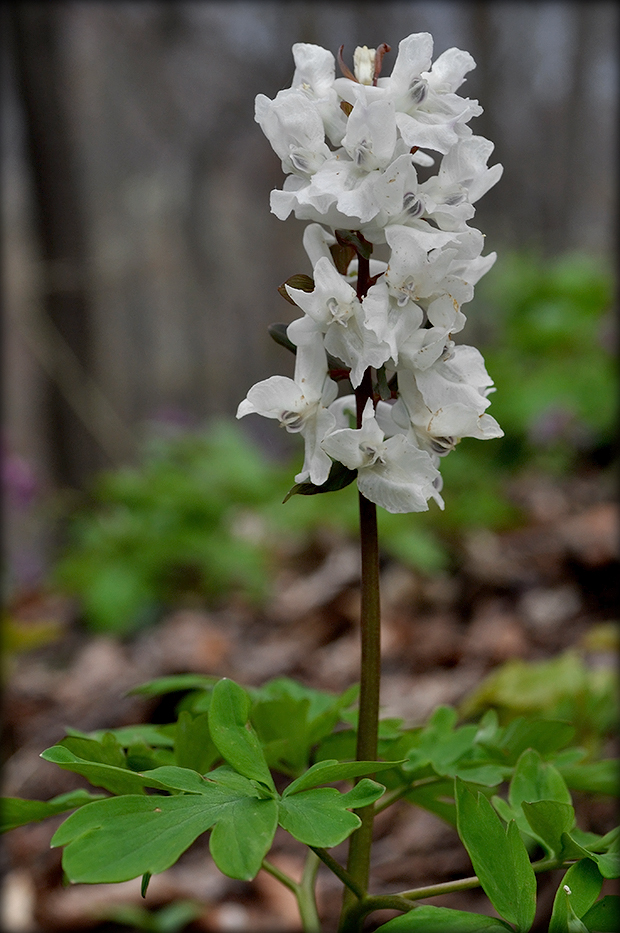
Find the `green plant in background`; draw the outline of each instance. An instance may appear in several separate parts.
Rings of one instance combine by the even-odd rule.
[[[197,902],[186,900],[179,900],[154,911],[132,905],[118,905],[98,913],[98,917],[102,920],[109,920],[118,925],[124,926],[147,933],[178,933],[201,914],[203,906]]]
[[[499,313],[493,322],[487,312],[485,319],[495,331],[493,344],[485,352],[490,366],[508,390],[497,394],[497,409],[506,426],[505,435],[495,446],[494,455],[501,462],[516,462],[558,471],[574,468],[580,456],[610,445],[613,441],[617,401],[614,389],[616,369],[613,336],[613,281],[611,273],[591,257],[570,254],[550,261],[530,254],[512,254],[499,263],[497,274],[481,289],[483,303],[486,298]]]
[[[254,601],[264,597],[269,572],[265,551],[235,530],[235,523],[248,509],[255,508],[273,495],[276,471],[232,425],[218,423],[205,435],[185,434],[177,439],[153,442],[141,465],[103,473],[93,491],[93,502],[74,517],[71,528],[71,540],[56,569],[54,578],[61,587],[80,597],[88,625],[95,630],[127,632],[156,619],[161,607],[189,600],[211,602],[238,590]]]
[[[594,667],[587,663],[587,653],[593,645],[606,644],[604,655],[611,663],[617,648],[617,626],[609,623],[592,629],[577,647],[568,649],[552,659],[530,662],[519,659],[511,660],[488,675],[462,704],[460,713],[468,718],[479,714],[487,708],[495,708],[502,724],[508,724],[519,716],[537,716],[570,722],[575,730],[576,741],[591,752],[598,753],[604,740],[613,733],[620,719],[618,712],[617,672],[610,662]]]
[[[446,459],[442,467],[446,491],[447,510],[435,519],[438,525],[455,528],[474,525],[501,529],[519,520],[519,510],[506,498],[506,482],[524,470],[563,476],[599,458],[608,466],[614,439],[617,408],[616,378],[617,372],[613,340],[613,278],[610,271],[594,258],[580,254],[548,259],[531,253],[511,253],[499,258],[493,276],[481,283],[471,323],[479,334],[488,368],[498,387],[492,403],[505,433],[491,445],[478,445],[465,440],[455,456]]]

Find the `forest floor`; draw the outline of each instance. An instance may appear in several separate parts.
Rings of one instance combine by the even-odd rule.
[[[62,738],[66,725],[85,731],[174,718],[171,700],[127,695],[131,687],[160,676],[182,672],[224,675],[250,686],[283,674],[318,688],[340,692],[358,679],[358,557],[355,542],[325,532],[288,557],[278,577],[271,602],[258,613],[239,601],[210,610],[197,606],[176,609],[128,640],[87,633],[72,600],[50,592],[19,593],[10,610],[25,628],[52,619],[58,634],[51,644],[5,658],[4,689],[4,794],[42,800],[87,784],[81,778],[40,759],[40,752]],[[613,495],[594,475],[555,482],[539,477],[516,490],[527,516],[521,527],[504,533],[470,532],[454,542],[455,568],[452,573],[426,577],[387,558],[382,561],[383,667],[382,694],[383,716],[399,716],[411,725],[422,724],[438,704],[459,705],[490,671],[510,659],[548,660],[574,646],[592,665],[615,664],[613,649],[597,642],[591,635],[615,619],[618,570],[618,521]],[[49,839],[64,817],[60,816],[11,831],[4,840],[4,933],[46,933],[85,930],[101,933],[128,929],[110,919],[119,906],[155,911],[138,928],[163,931],[289,933],[300,930],[294,896],[263,870],[251,884],[221,876],[211,861],[204,834],[170,870],[152,878],[146,902],[140,897],[140,878],[123,884],[62,887],[61,850],[49,848]],[[454,830],[433,815],[401,801],[377,818],[371,890],[380,893],[471,875],[469,859]],[[616,809],[607,797],[576,800],[581,828],[602,833],[612,827]],[[318,884],[318,901],[326,933],[334,933],[341,883],[321,868]],[[302,870],[302,846],[279,830],[269,859],[295,877]],[[493,910],[480,889],[428,900],[434,904],[493,914]],[[545,931],[559,874],[555,872],[539,880],[540,907],[534,931]],[[193,920],[184,925],[181,919],[161,911],[178,901],[199,901]],[[374,914],[369,930],[394,914]],[[346,842],[332,852],[341,861],[346,858]]]

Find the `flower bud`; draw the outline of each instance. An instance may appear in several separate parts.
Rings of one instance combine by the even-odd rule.
[[[372,85],[374,80],[375,72],[375,60],[376,50],[364,46],[355,48],[354,57],[354,74],[359,83],[365,85]]]

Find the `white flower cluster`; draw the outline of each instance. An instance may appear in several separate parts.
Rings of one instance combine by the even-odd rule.
[[[432,497],[443,507],[439,461],[463,437],[491,438],[503,435],[498,423],[486,411],[492,386],[481,355],[474,347],[453,344],[452,336],[466,324],[461,306],[472,299],[475,284],[495,262],[495,253],[482,257],[484,236],[466,223],[475,215],[474,203],[500,178],[502,166],[486,167],[494,144],[472,133],[467,121],[483,112],[477,102],[455,93],[475,64],[469,53],[451,48],[431,63],[433,40],[422,32],[403,39],[390,77],[379,77],[385,47],[355,49],[353,74],[341,63],[345,76],[336,78],[334,55],[319,46],[301,43],[292,47],[296,67],[291,88],[280,91],[273,101],[260,94],[256,99],[256,118],[288,174],[282,189],[271,192],[271,210],[282,220],[291,214],[308,221],[303,244],[314,270],[312,291],[285,285],[288,295],[304,314],[287,327],[287,337],[296,348],[294,379],[276,375],[253,386],[239,407],[237,418],[254,412],[279,421],[288,431],[303,434],[306,459],[295,481],[325,484],[335,461],[356,472],[360,493],[391,512],[422,511]],[[335,378],[345,370],[355,394],[339,397]],[[368,256],[373,246],[384,252],[385,262]]]

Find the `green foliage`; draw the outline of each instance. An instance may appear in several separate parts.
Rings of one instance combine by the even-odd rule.
[[[152,445],[139,466],[102,473],[93,491],[93,503],[73,518],[71,543],[57,567],[56,579],[63,588],[80,596],[87,624],[95,630],[130,631],[155,618],[159,607],[191,598],[212,601],[239,589],[254,601],[265,596],[268,567],[264,549],[237,529],[245,511],[273,497],[275,471],[234,426],[218,422],[205,436],[188,434]]]
[[[598,897],[603,879],[620,875],[617,829],[603,836],[581,830],[576,823],[570,788],[575,769],[583,766],[580,789],[601,790],[600,762],[573,744],[574,729],[567,721],[522,715],[501,724],[494,709],[488,709],[478,722],[460,723],[456,709],[441,705],[425,725],[412,728],[395,719],[381,722],[378,761],[354,761],[357,690],[351,689],[339,695],[308,688],[282,677],[246,691],[231,680],[178,675],[143,684],[133,691],[154,696],[185,690],[175,721],[162,725],[145,724],[86,734],[73,729],[60,743],[42,753],[43,758],[79,775],[111,796],[75,791],[47,802],[10,799],[4,802],[5,829],[74,809],[53,836],[52,846],[63,846],[63,868],[70,881],[86,883],[119,882],[142,876],[145,890],[151,875],[168,869],[201,834],[210,832],[209,847],[216,866],[229,877],[248,881],[261,869],[278,826],[318,852],[339,845],[361,825],[356,810],[373,805],[382,810],[401,797],[440,816],[458,831],[482,887],[501,919],[430,906],[415,907],[382,927],[388,933],[416,931],[530,930],[536,906],[535,869],[570,866],[556,896],[551,930],[584,930],[590,933],[615,929],[617,900]],[[135,919],[143,929],[158,929],[159,916],[142,914]],[[542,862],[531,863],[529,854],[540,846],[546,854]],[[290,886],[302,898],[301,887],[290,879]]]
[[[582,255],[568,255],[552,261],[525,254],[512,254],[500,259],[492,277],[480,284],[480,302],[487,305],[485,319],[493,333],[493,341],[484,341],[483,350],[489,371],[496,381],[498,391],[493,397],[493,412],[505,431],[505,437],[491,446],[497,462],[535,465],[554,470],[571,468],[582,449],[591,449],[612,441],[616,414],[615,369],[611,339],[613,288],[612,276],[594,260]]]
[[[115,923],[148,933],[178,933],[201,914],[204,907],[197,902],[186,900],[180,900],[169,904],[155,911],[133,905],[116,905],[98,912],[97,917],[102,920],[109,920]]]
[[[211,829],[210,850],[217,867],[230,877],[245,880],[255,877],[270,846],[278,824],[305,844],[323,847],[338,845],[361,824],[353,809],[370,805],[383,794],[384,786],[362,776],[394,767],[392,762],[318,762],[278,794],[258,736],[250,720],[252,696],[232,681],[224,678],[208,689],[208,712],[194,715],[184,708],[175,724],[151,731],[152,746],[143,741],[148,767],[141,771],[132,770],[130,757],[137,735],[129,728],[92,736],[72,735],[43,753],[41,757],[81,776],[114,795],[102,799],[80,792],[61,801],[8,803],[9,827],[78,807],[53,835],[52,846],[64,846],[63,868],[73,882],[104,883],[151,875],[169,868],[198,836]],[[323,712],[348,700],[326,696],[313,706]],[[361,777],[356,786],[347,792],[323,785]],[[159,764],[162,753],[166,762],[171,740],[174,745],[174,764]],[[208,762],[203,774],[182,764],[190,761],[201,766]],[[278,695],[272,683],[265,692]],[[260,691],[253,706],[260,710]],[[147,730],[137,733],[144,740],[148,738]],[[276,731],[281,726],[276,712]]]
[[[571,648],[551,659],[531,662],[515,659],[509,661],[489,674],[466,699],[461,706],[461,713],[468,718],[491,706],[497,711],[501,722],[508,723],[520,716],[538,716],[545,719],[558,719],[570,722],[576,731],[577,742],[593,750],[617,728],[618,718],[617,679],[614,666],[591,668],[585,661],[582,649]]]

